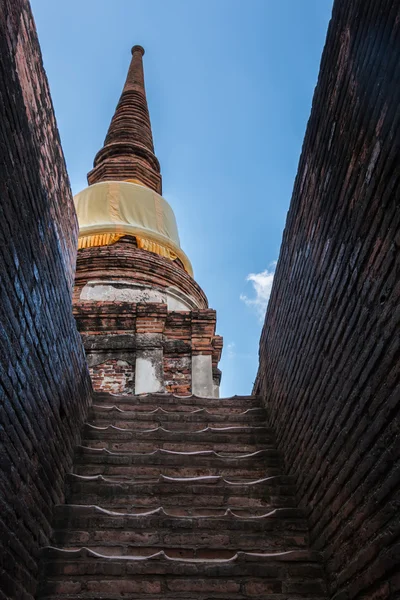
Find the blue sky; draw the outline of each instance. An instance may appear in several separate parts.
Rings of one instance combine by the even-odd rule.
[[[263,313],[270,288],[294,181],[332,6],[331,0],[109,0],[31,0],[73,192],[86,188],[86,173],[91,169],[94,156],[101,147],[127,73],[132,45],[143,44],[146,87],[156,152],[161,164],[163,179],[163,195],[171,204],[177,217],[182,247],[192,261],[196,279],[208,296],[210,307],[217,310],[217,327],[224,340],[222,391],[224,395],[250,393],[257,369],[259,340]]]

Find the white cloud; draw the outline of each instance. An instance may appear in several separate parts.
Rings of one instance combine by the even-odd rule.
[[[244,294],[240,294],[240,299],[247,305],[254,308],[261,322],[264,318],[271,292],[275,270],[276,262],[274,262],[269,265],[271,270],[267,269],[259,273],[250,273],[246,278],[246,280],[252,283],[255,294],[254,298],[250,298]]]

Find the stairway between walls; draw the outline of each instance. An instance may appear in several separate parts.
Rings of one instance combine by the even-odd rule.
[[[71,600],[162,599],[232,600],[245,598],[271,600],[321,599],[325,597],[323,572],[318,555],[308,549],[307,523],[303,511],[296,507],[295,487],[292,480],[284,475],[280,456],[276,448],[273,431],[266,425],[266,412],[259,398],[250,396],[219,399],[165,395],[119,396],[96,393],[81,445],[77,448],[73,471],[67,478],[66,504],[57,506],[55,511],[53,545],[43,550],[43,574],[38,597],[42,600]]]

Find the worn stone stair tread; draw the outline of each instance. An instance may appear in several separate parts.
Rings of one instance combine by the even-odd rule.
[[[188,489],[187,484],[190,484],[194,486],[201,485],[211,486],[215,489],[219,488],[223,489],[230,485],[236,488],[244,488],[247,490],[248,487],[268,485],[269,486],[290,486],[294,491],[295,487],[292,478],[281,474],[259,478],[246,477],[246,476],[228,479],[220,475],[211,476],[205,475],[189,476],[177,477],[161,474],[155,478],[146,482],[146,485],[165,484],[169,486],[174,485],[182,485],[186,488],[179,490],[184,492]],[[69,473],[66,478],[71,482],[99,482],[117,485],[143,485],[143,481],[135,479],[129,476],[120,476],[118,475],[105,477],[101,474],[86,476],[73,473]]]
[[[148,507],[144,506],[135,508],[126,508],[122,506],[115,508],[109,508],[108,506],[91,503],[80,503],[71,501],[70,503],[56,506],[54,513],[54,518],[58,519],[59,515],[68,514],[70,506],[71,511],[78,511],[81,506],[83,511],[83,509],[94,509],[105,514],[117,515],[148,516],[161,514],[169,517],[198,518],[232,516],[236,518],[250,518],[283,517],[291,519],[304,518],[304,512],[296,507],[285,506],[272,508],[249,504],[245,505],[223,505],[221,502],[218,506],[210,507],[198,507],[192,504],[181,506],[171,504],[163,506],[159,504],[156,506]],[[280,514],[271,514],[275,511]]]
[[[196,412],[176,412],[157,409],[149,412],[121,409],[116,406],[100,406],[96,405],[91,408],[89,423],[96,424],[96,422],[107,420],[110,425],[112,420],[117,420],[123,422],[134,421],[138,429],[140,422],[149,423],[148,429],[156,423],[169,423],[178,422],[181,427],[183,423],[207,423],[209,427],[215,427],[222,423],[226,426],[227,424],[234,423],[238,426],[245,426],[251,423],[254,425],[264,425],[265,421],[265,412],[259,412],[256,413],[252,410],[236,413],[222,414],[214,413],[204,410]]]
[[[124,592],[123,596],[119,593],[83,592],[79,592],[76,594],[67,593],[67,594],[57,591],[56,595],[47,593],[39,597],[43,600],[58,600],[61,598],[64,600],[121,600],[122,597],[126,600],[141,600],[145,597],[148,600],[194,600],[193,593],[185,593],[181,594],[176,592],[163,592],[162,595],[156,596],[145,594],[141,591],[137,593],[129,592]],[[262,600],[288,600],[287,594],[277,593],[270,594],[263,593],[258,596],[254,594],[247,595],[232,593],[228,596],[219,594],[210,596],[210,591],[200,595],[196,592],[195,600],[248,600],[250,598],[259,598]],[[304,600],[305,596],[291,593],[290,600]],[[313,595],[308,597],[314,600],[326,600],[326,596],[319,596]]]
[[[108,489],[120,494],[153,495],[157,493],[164,495],[173,494],[194,495],[199,496],[212,494],[225,496],[233,494],[250,497],[254,496],[265,495],[268,490],[273,491],[275,495],[282,494],[286,496],[295,494],[295,487],[292,480],[280,474],[269,476],[251,477],[249,473],[242,477],[224,477],[220,475],[208,476],[201,475],[193,477],[182,477],[168,476],[162,473],[153,478],[144,479],[127,475],[103,475],[98,473],[91,475],[82,475],[75,473],[70,473],[67,477],[68,484],[73,487],[85,490],[90,486],[92,490]]]
[[[139,511],[111,511],[102,507],[90,505],[71,505],[67,507],[57,507],[54,520],[55,539],[60,540],[65,544],[71,532],[79,530],[86,533],[79,541],[87,541],[94,533],[96,545],[112,540],[114,545],[128,543],[132,544],[134,538],[133,533],[145,533],[145,538],[138,536],[140,543],[145,545],[176,544],[178,539],[184,545],[195,547],[200,543],[204,546],[201,536],[207,535],[211,549],[215,544],[224,546],[235,539],[236,548],[241,544],[241,532],[245,531],[249,534],[261,534],[268,532],[268,538],[252,536],[250,544],[259,543],[259,549],[268,547],[274,539],[269,538],[278,534],[282,544],[287,544],[289,539],[296,548],[304,544],[307,533],[307,528],[302,511],[288,508],[271,510],[263,513],[253,514],[248,510],[241,513],[229,508],[217,514],[177,514],[171,514],[162,507],[147,512]],[[151,536],[151,532],[157,532],[157,535]]]
[[[138,430],[147,430],[156,427],[164,427],[166,424],[170,430],[178,429],[180,423],[176,422],[168,422],[168,423],[156,420],[151,421],[140,421],[134,422]],[[126,420],[122,420],[118,418],[106,418],[104,419],[93,419],[90,421],[90,425],[104,426],[109,425],[113,425],[120,429],[131,427],[132,421]],[[205,427],[210,426],[214,427],[220,425],[217,423],[211,423],[207,421],[203,423],[194,422],[192,423],[187,423],[187,431],[189,434],[194,433],[198,430],[199,425]],[[241,423],[240,426],[245,426],[249,423]]]
[[[270,429],[264,426],[254,426],[250,425],[240,426],[233,425],[229,426],[209,427],[203,427],[191,430],[187,428],[183,430],[173,429],[169,429],[163,426],[156,426],[149,429],[135,429],[131,427],[122,428],[111,424],[98,426],[86,423],[86,431],[101,434],[106,434],[117,433],[142,438],[150,436],[190,436],[190,439],[194,439],[199,436],[215,438],[219,436],[226,438],[226,436],[232,436],[232,434],[241,435],[248,437],[252,437],[256,435],[264,437],[270,433],[272,438],[272,433]]]
[[[183,557],[200,556],[205,552],[208,557],[213,553],[220,554],[230,551],[247,551],[258,552],[291,551],[307,548],[306,538],[300,536],[300,532],[289,533],[284,536],[274,535],[268,531],[268,539],[263,538],[262,531],[249,532],[249,539],[242,542],[238,539],[239,534],[243,537],[243,530],[238,530],[231,535],[205,532],[198,532],[196,537],[188,531],[183,532],[169,533],[169,539],[165,541],[156,539],[153,543],[150,536],[143,532],[137,531],[130,541],[119,541],[114,534],[116,530],[103,530],[108,538],[102,539],[96,532],[96,536],[90,536],[88,531],[73,530],[66,536],[62,530],[58,530],[53,542],[61,544],[64,549],[69,550],[75,549],[83,543],[87,544],[96,553],[114,556],[122,556],[137,552],[141,555],[149,555],[162,550],[172,555]],[[166,531],[160,531],[158,536],[163,537]]]
[[[75,456],[75,473],[83,475],[111,474],[139,478],[154,478],[160,475],[176,477],[195,477],[201,475],[210,476],[237,477],[247,477],[254,480],[279,474],[281,463],[279,453],[275,450],[265,450],[258,452],[253,455],[229,456],[216,455],[212,453],[202,453],[184,454],[163,450],[147,454],[139,454],[114,452],[104,449],[98,449],[78,447]]]
[[[241,468],[237,465],[233,465],[223,467],[220,465],[208,466],[200,465],[192,467],[188,466],[157,464],[146,464],[138,465],[107,463],[109,464],[96,463],[94,460],[92,464],[75,464],[75,469],[77,474],[90,475],[104,474],[105,476],[112,475],[125,475],[134,476],[139,482],[140,478],[143,482],[149,481],[161,474],[173,477],[188,476],[196,476],[200,470],[210,476],[215,476],[220,473],[225,477],[243,477],[247,475],[254,479],[263,477],[269,475],[279,474],[279,466],[273,466],[266,468],[262,464],[259,469],[251,468],[245,464]]]
[[[48,577],[43,590],[51,593],[58,584],[57,579],[61,580],[61,591],[66,584],[62,580],[68,572],[68,581],[76,584],[75,591],[109,591],[153,593],[167,590],[171,592],[210,592],[214,594],[239,593],[249,589],[251,582],[260,581],[263,597],[266,592],[292,593],[297,589],[316,596],[324,593],[323,573],[319,563],[319,557],[308,551],[302,550],[272,553],[263,553],[237,552],[223,558],[185,558],[169,556],[162,550],[150,556],[133,555],[125,556],[105,556],[85,547],[74,550],[68,550],[51,547],[44,550]],[[109,587],[103,584],[109,581]]]
[[[229,504],[236,507],[243,506],[263,507],[272,508],[284,506],[292,506],[295,502],[295,488],[291,479],[281,475],[244,481],[231,478],[227,479],[219,476],[212,477],[182,478],[167,477],[163,475],[148,481],[117,476],[105,476],[100,475],[88,476],[73,474],[69,474],[68,479],[69,486],[68,495],[69,500],[75,502],[79,499],[80,504],[124,505],[149,506],[158,508],[160,505],[204,507],[215,508]]]
[[[272,467],[280,465],[280,454],[274,449],[263,449],[249,453],[230,455],[221,454],[211,450],[188,452],[183,452],[161,449],[146,453],[111,451],[105,448],[95,448],[83,446],[77,446],[75,456],[75,464],[80,466],[97,464],[108,465],[121,465],[139,467],[144,465],[153,466],[177,466],[181,468],[188,466],[192,467],[227,468],[242,468],[246,466],[250,467],[254,465],[264,464]]]
[[[122,408],[118,405],[114,404],[97,404],[93,403],[91,408],[96,412],[105,412],[114,411],[131,413],[132,412],[142,415],[161,414],[183,415],[188,416],[197,414],[216,415],[221,415],[225,416],[234,415],[238,416],[252,414],[256,416],[266,416],[266,412],[264,408],[258,407],[225,408],[221,407],[191,407],[183,406],[181,411],[179,405],[175,405],[171,408],[165,408],[162,406],[154,406],[150,405],[148,411],[143,408],[143,405],[139,407],[135,404],[120,403],[127,408]]]
[[[168,497],[164,496],[152,498],[146,498],[142,501],[134,497],[130,500],[125,498],[112,498],[107,501],[97,495],[97,497],[71,497],[71,501],[82,504],[87,500],[87,505],[92,505],[95,503],[101,503],[103,508],[117,512],[121,510],[126,512],[133,511],[145,511],[156,509],[162,501],[165,509],[172,509],[178,506],[185,514],[190,515],[192,510],[205,511],[220,510],[221,502],[221,497],[212,498],[209,502],[191,502],[189,496],[183,499],[183,500],[176,496]],[[261,514],[279,508],[284,508],[297,507],[294,498],[272,499],[268,501],[263,499],[255,498],[248,502],[241,496],[229,498],[230,508],[235,511],[244,513],[250,509],[254,510],[256,514]]]
[[[133,452],[111,451],[105,448],[97,448],[81,445],[76,448],[76,454],[93,455],[97,455],[102,454],[108,457],[114,457],[129,456],[133,461],[141,460],[142,457],[161,457],[182,459],[213,458],[228,460],[251,459],[258,459],[264,457],[268,457],[279,458],[280,454],[275,448],[265,448],[251,452],[246,452],[239,455],[236,453],[232,455],[219,453],[213,450],[187,451],[177,451],[161,448],[157,448],[150,452]]]
[[[238,427],[212,428],[208,427],[199,429],[193,431],[179,430],[171,430],[164,427],[156,427],[149,429],[138,429],[117,427],[113,425],[106,425],[102,426],[87,424],[84,431],[84,439],[97,440],[130,440],[140,442],[161,440],[159,441],[198,443],[222,443],[229,444],[233,446],[238,443],[268,443],[275,446],[275,438],[272,434],[271,430],[265,427]]]
[[[120,593],[104,592],[106,593],[96,592],[77,592],[77,594],[65,593],[57,591],[55,595],[52,593],[39,596],[43,600],[58,600],[61,598],[64,600],[121,600],[122,597],[125,600],[141,600],[145,597],[148,600],[195,600],[212,600],[216,599],[221,600],[247,600],[250,598],[258,598],[261,600],[288,600],[287,594],[277,593],[263,593],[259,595],[252,594],[250,595],[239,593],[232,593],[228,596],[219,594],[210,596],[210,591],[200,595],[197,591],[194,598],[193,593],[165,592],[160,595],[155,596],[146,594],[142,591],[136,593],[132,592],[123,592],[123,597]],[[290,593],[290,600],[304,600],[306,596]],[[326,600],[326,596],[317,595],[307,596],[313,600]]]
[[[168,404],[162,405],[154,404],[139,404],[127,401],[120,401],[116,403],[112,401],[108,403],[94,402],[92,405],[92,409],[101,411],[102,410],[108,411],[114,409],[126,412],[139,412],[145,414],[161,413],[198,414],[200,413],[212,415],[236,415],[253,413],[255,415],[266,416],[266,410],[261,407],[241,405],[233,406],[225,406],[221,405],[215,406],[205,406],[201,407],[193,405],[179,404]]]
[[[119,427],[111,424],[95,425],[88,423],[85,428],[84,435],[93,439],[121,439],[141,441],[152,440],[163,440],[197,442],[206,441],[227,443],[233,434],[236,440],[243,442],[254,441],[254,442],[267,440],[271,442],[275,442],[274,437],[270,434],[270,430],[264,427],[256,427],[252,426],[240,427],[233,426],[229,427],[212,428],[208,427],[190,430],[180,430],[168,429],[162,426],[158,426],[148,429],[133,429],[130,427]]]
[[[230,411],[230,409],[224,409],[220,407],[209,408],[207,407],[194,407],[190,408],[186,407],[180,411],[178,406],[174,406],[171,408],[165,408],[162,406],[152,406],[149,411],[143,410],[137,410],[137,406],[133,404],[128,406],[128,408],[121,408],[115,404],[97,404],[93,403],[91,408],[93,412],[111,412],[134,413],[141,416],[146,416],[155,414],[168,415],[174,415],[184,417],[195,415],[224,416],[222,417],[250,415],[259,416],[266,416],[266,412],[264,408],[256,407],[245,408],[238,410]],[[227,412],[222,411],[227,410]]]
[[[155,517],[182,518],[193,519],[197,518],[202,519],[224,519],[228,524],[233,518],[258,519],[262,519],[266,518],[273,519],[279,518],[292,519],[305,519],[305,514],[303,509],[291,507],[285,507],[274,509],[265,513],[255,515],[251,514],[246,516],[236,514],[234,508],[226,507],[219,508],[220,513],[216,513],[216,508],[209,516],[204,510],[201,514],[183,515],[173,514],[161,506],[146,512],[141,511],[136,513],[123,511],[111,511],[102,507],[97,505],[77,504],[59,504],[55,506],[54,513],[56,518],[62,515],[81,515],[86,516],[92,514],[98,514],[110,517],[132,517],[141,519],[144,517]]]
[[[193,502],[192,497],[188,495],[181,499],[178,495],[167,496],[157,495],[153,498],[143,496],[138,498],[134,496],[130,497],[119,497],[105,498],[100,495],[85,496],[77,494],[69,499],[69,501],[83,505],[86,501],[88,505],[101,504],[103,508],[114,511],[146,511],[158,508],[161,502],[166,509],[171,509],[178,507],[189,514],[191,510],[220,510],[221,504],[226,499],[219,496],[212,497],[209,501],[203,501]],[[232,496],[227,499],[230,508],[236,511],[244,512],[251,509],[261,513],[279,508],[295,507],[296,503],[294,497],[272,497],[268,499],[253,497],[248,501],[244,496]]]
[[[235,396],[220,398],[214,398],[191,395],[187,396],[179,396],[167,393],[134,395],[130,396],[98,392],[93,393],[93,403],[101,402],[102,403],[112,402],[113,404],[124,403],[152,405],[156,404],[163,405],[184,405],[196,407],[236,407],[240,406],[247,407],[258,407],[262,406],[262,399],[256,396]]]
[[[162,426],[153,427],[149,429],[136,429],[132,427],[121,428],[111,424],[100,425],[94,425],[89,423],[85,427],[84,433],[86,437],[98,439],[112,439],[155,440],[159,439],[168,440],[177,438],[181,441],[197,442],[202,441],[222,441],[227,442],[234,435],[235,440],[244,442],[250,440],[259,441],[267,439],[274,443],[275,439],[272,430],[264,426],[254,426],[248,425],[244,427],[231,426],[209,427],[202,427],[193,431],[168,429]]]
[[[179,557],[170,556],[163,550],[157,552],[149,556],[135,555],[113,556],[108,556],[97,553],[87,547],[83,546],[79,549],[69,550],[53,546],[47,546],[42,549],[42,554],[45,560],[60,561],[68,561],[74,558],[78,558],[88,562],[95,561],[110,563],[117,561],[121,561],[125,563],[149,563],[168,565],[180,564],[184,565],[199,564],[206,566],[230,565],[231,564],[239,565],[248,564],[256,566],[270,562],[291,563],[302,562],[320,564],[321,559],[321,555],[317,552],[309,550],[299,550],[281,551],[268,553],[242,552],[234,552],[229,557],[206,559],[208,558],[193,558],[183,559]]]
[[[83,446],[101,450],[104,448],[112,452],[148,454],[154,453],[158,449],[176,452],[183,452],[188,451],[189,453],[207,451],[212,451],[218,454],[231,455],[235,455],[250,454],[264,449],[271,450],[275,450],[275,446],[271,443],[248,444],[244,443],[229,444],[222,442],[211,442],[207,441],[191,442],[185,442],[158,440],[145,440],[141,441],[120,439],[116,438],[112,439],[107,438],[99,439],[85,437],[82,441]]]

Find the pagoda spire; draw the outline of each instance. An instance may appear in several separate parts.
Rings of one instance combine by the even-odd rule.
[[[88,185],[104,181],[130,181],[144,185],[160,194],[162,193],[161,184],[160,165],[154,153],[153,139],[144,83],[143,61],[144,49],[136,44],[132,49],[132,56],[125,84],[119,101],[106,136],[103,148],[98,152],[94,160],[94,168],[88,174]]]

